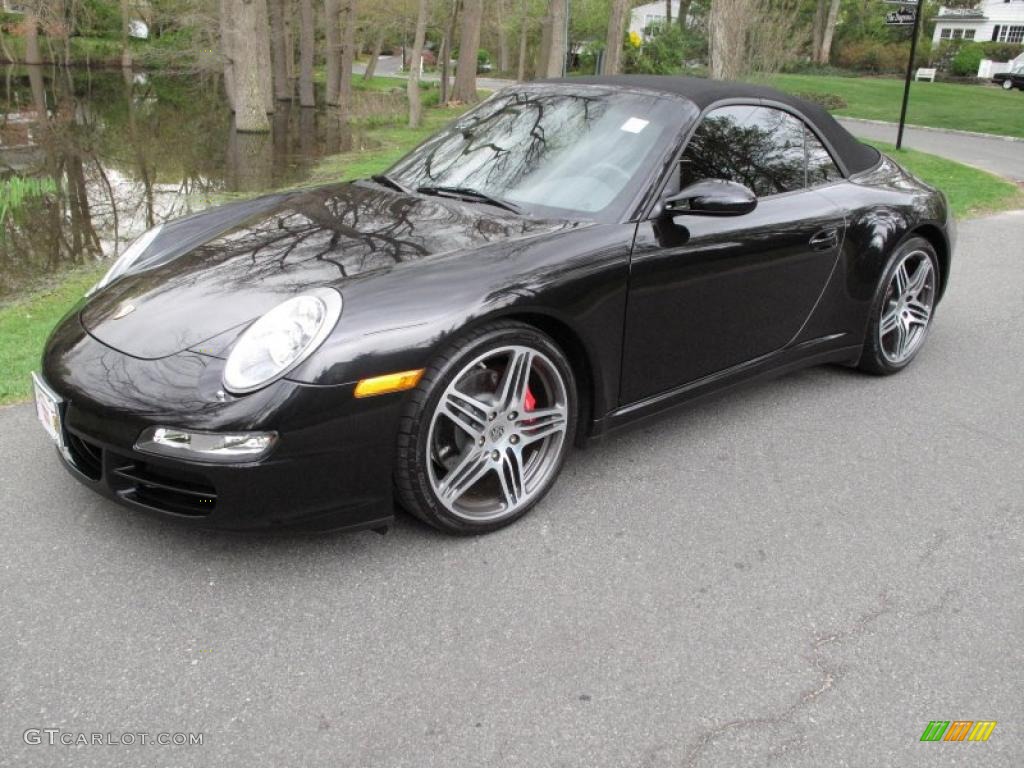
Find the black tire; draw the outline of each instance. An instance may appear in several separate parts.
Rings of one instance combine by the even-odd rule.
[[[892,253],[883,272],[871,304],[869,321],[860,359],[857,366],[861,370],[878,375],[889,375],[899,372],[908,366],[920,351],[929,332],[934,315],[941,275],[939,271],[940,267],[935,250],[927,240],[919,237],[913,237],[902,244]],[[905,359],[895,362],[883,350],[879,330],[894,274],[907,256],[913,253],[924,253],[930,261],[932,266],[933,294],[930,311],[921,339]]]
[[[396,498],[405,510],[432,526],[450,534],[471,535],[487,533],[505,527],[526,514],[550,489],[560,472],[566,454],[575,434],[578,416],[578,398],[574,373],[565,355],[553,340],[533,326],[515,321],[496,321],[472,330],[451,343],[432,360],[417,387],[410,394],[399,423],[394,476]],[[563,382],[566,396],[566,430],[557,453],[548,465],[547,476],[522,507],[497,520],[471,520],[453,513],[440,501],[431,483],[427,462],[431,461],[431,448],[428,444],[431,420],[446,390],[469,363],[488,352],[510,345],[529,347],[542,353],[554,365]]]

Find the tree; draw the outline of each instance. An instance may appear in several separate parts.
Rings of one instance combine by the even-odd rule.
[[[456,74],[452,95],[453,100],[465,103],[473,103],[477,100],[476,87],[476,72],[482,16],[482,0],[464,0],[463,15]]]
[[[340,12],[342,28],[341,35],[340,77],[338,97],[338,104],[343,120],[347,118],[352,105],[352,76],[355,51],[355,29],[356,23],[355,0],[342,0],[341,12]]]
[[[407,83],[407,89],[409,120],[409,127],[416,128],[420,123],[422,106],[419,86],[420,62],[425,41],[428,7],[428,0],[418,0],[418,11],[413,44],[409,66],[409,75]]]
[[[315,22],[312,4],[312,0],[300,0],[300,60],[299,93],[300,107],[315,107],[315,94],[313,80],[315,37]]]
[[[267,115],[265,82],[261,79],[269,69],[269,41],[265,33],[267,10],[265,0],[226,0],[221,8],[229,12],[226,25],[228,36],[227,53],[231,60],[234,98],[235,126],[239,132],[269,132]]]
[[[498,69],[502,72],[507,72],[510,68],[510,60],[508,42],[508,31],[506,28],[505,0],[495,0],[496,4],[496,18],[499,56],[498,59]]]
[[[324,5],[325,11],[324,19],[325,29],[325,60],[326,90],[325,97],[327,105],[337,105],[339,97],[340,77],[340,0],[326,0]]]
[[[620,73],[623,41],[626,25],[626,20],[631,0],[613,0],[609,21],[605,53],[601,72],[606,75],[614,75]]]
[[[818,63],[827,64],[830,58],[832,42],[837,23],[840,3],[839,0],[831,0],[831,4],[829,10],[822,34],[818,58]]]
[[[568,9],[566,0],[550,0],[549,14],[550,20],[550,44],[548,52],[546,66],[543,75],[550,78],[563,76],[567,51],[566,26]]]
[[[272,71],[274,96],[276,100],[291,100],[293,96],[291,84],[288,78],[288,69],[285,38],[284,0],[267,0],[269,12],[270,33],[272,57]]]
[[[529,19],[527,13],[527,0],[522,0],[520,20],[519,39],[519,46],[517,68],[517,80],[521,81],[525,79],[526,69],[527,43],[528,39]]]
[[[363,75],[363,80],[369,80],[374,77],[378,61],[383,47],[386,29],[382,28],[377,32],[368,62]]]

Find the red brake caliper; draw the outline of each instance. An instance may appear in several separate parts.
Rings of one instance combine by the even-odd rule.
[[[531,412],[535,410],[536,405],[536,401],[533,395],[531,390],[527,388],[524,399],[523,407],[525,412]]]

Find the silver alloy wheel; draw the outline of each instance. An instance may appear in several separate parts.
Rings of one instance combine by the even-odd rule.
[[[504,346],[484,353],[463,367],[443,393],[432,415],[428,435],[428,476],[436,497],[453,515],[476,522],[489,522],[515,514],[542,490],[557,468],[568,425],[568,401],[565,383],[555,364],[539,350],[524,346]]]
[[[1010,90],[1014,87],[1013,86],[1012,80],[1008,78],[1008,79],[1004,80],[1003,83],[1002,87],[1006,90]]]
[[[930,322],[935,300],[935,273],[930,256],[923,251],[915,250],[905,255],[893,273],[882,303],[881,316],[878,326],[879,344],[885,359],[894,364],[901,364],[910,358],[923,343]]]

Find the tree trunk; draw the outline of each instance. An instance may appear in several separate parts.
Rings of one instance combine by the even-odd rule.
[[[550,4],[551,34],[551,39],[545,74],[549,78],[562,77],[565,72],[567,37],[566,23],[567,19],[567,0],[551,0]]]
[[[832,41],[837,23],[840,3],[839,0],[831,0],[831,4],[825,26],[822,35],[821,47],[819,53],[819,63],[824,64],[828,64],[830,57]]]
[[[685,31],[687,28],[689,12],[693,0],[681,0],[677,19],[680,30]]]
[[[419,0],[417,21],[409,66],[409,75],[407,83],[409,126],[414,129],[420,125],[422,106],[419,86],[420,70],[420,61],[425,40],[427,22],[428,4],[429,0]]]
[[[441,103],[447,105],[451,98],[449,75],[452,44],[454,40],[457,27],[458,15],[460,7],[460,0],[452,0],[452,12],[449,23],[449,27],[441,46],[443,53],[441,68]]]
[[[670,26],[672,22],[672,9],[671,0],[666,0],[665,4],[666,6],[666,29]]]
[[[812,28],[812,61],[817,62],[820,60],[821,52],[821,44],[823,35],[829,0],[817,0],[814,18]]]
[[[238,132],[269,132],[265,83],[262,79],[269,69],[269,39],[262,37],[264,45],[259,43],[266,27],[266,6],[264,0],[227,0],[232,12],[229,23],[234,40],[231,46],[234,55],[235,107],[235,127]]]
[[[347,120],[352,107],[352,73],[355,54],[355,29],[356,25],[355,0],[343,0],[340,13],[342,26],[341,35],[342,48],[340,57],[339,90],[338,105],[340,109],[342,120]]]
[[[463,19],[459,47],[459,56],[452,96],[455,101],[469,104],[477,101],[476,86],[476,72],[482,16],[482,0],[465,0],[463,10]]]
[[[523,0],[521,10],[519,36],[519,46],[517,70],[517,80],[522,82],[525,78],[526,72],[526,62],[528,34],[527,0]]]
[[[496,15],[499,55],[498,62],[498,70],[503,73],[509,71],[510,67],[510,61],[505,13],[505,0],[496,0]]]
[[[261,81],[266,112],[271,115],[275,110],[276,101],[274,95],[274,81],[271,48],[271,40],[267,0],[258,0],[261,7],[260,26],[260,33],[249,42],[258,49]]]
[[[285,38],[284,5],[284,0],[267,0],[269,11],[269,20],[272,61],[273,92],[275,99],[283,101],[292,99],[292,93],[291,84],[288,79]]]
[[[325,0],[325,39],[326,101],[327,105],[337,105],[339,97],[340,69],[340,28],[339,24],[340,8],[340,0]]]
[[[717,79],[736,79],[743,73],[747,55],[747,32],[751,21],[752,9],[750,0],[712,0],[708,26],[708,31],[711,67],[711,77]]]
[[[300,107],[315,107],[315,93],[313,81],[313,76],[315,45],[315,23],[312,0],[300,0],[300,60],[299,91]]]
[[[543,78],[547,76],[547,70],[551,47],[552,39],[552,22],[550,12],[546,12],[541,21],[541,37],[537,53],[535,69],[535,77],[539,78]]]
[[[289,89],[293,99],[297,75],[295,67],[295,51],[296,21],[299,17],[300,12],[297,5],[296,0],[284,0],[284,29],[286,76],[290,84]]]
[[[363,80],[369,80],[374,76],[377,65],[383,46],[385,33],[383,29],[378,32],[363,76]]]
[[[234,54],[233,47],[235,36],[233,30],[234,19],[233,0],[219,0],[220,31],[221,51],[224,63],[223,68],[225,93],[230,108],[232,112],[236,111]]]
[[[128,70],[132,69],[132,55],[129,43],[130,19],[129,4],[128,0],[121,0],[122,30],[122,68]]]
[[[26,14],[24,23],[26,43],[25,48],[25,64],[34,65],[41,64],[41,57],[38,40],[38,20],[36,16],[32,14]]]
[[[609,21],[605,52],[603,60],[602,74],[607,75],[619,74],[621,66],[622,50],[627,17],[630,4],[630,0],[614,0]]]

